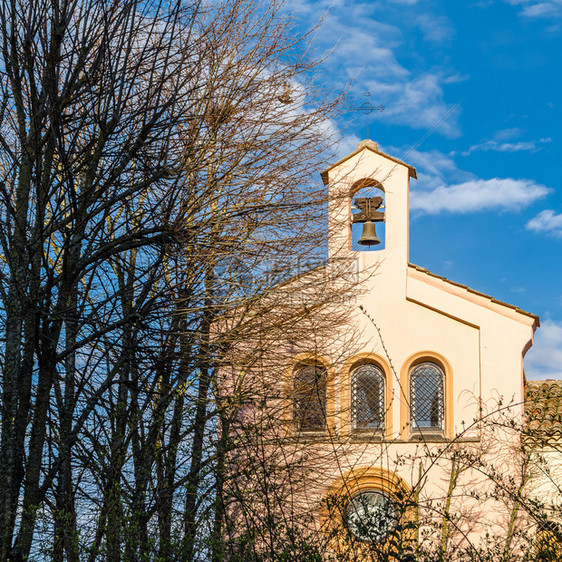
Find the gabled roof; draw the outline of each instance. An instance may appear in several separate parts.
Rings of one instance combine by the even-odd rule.
[[[417,179],[417,173],[415,168],[402,161],[379,150],[377,143],[371,140],[364,140],[358,144],[356,150],[342,158],[321,172],[321,176],[324,183],[326,186],[328,183],[328,173],[334,168],[340,165],[349,159],[360,153],[362,150],[367,149],[390,160],[402,165],[408,168],[410,177],[416,179]]]
[[[440,280],[455,287],[465,290],[469,293],[473,294],[486,299],[492,303],[501,306],[506,307],[518,313],[531,318],[535,320],[537,326],[540,326],[540,320],[538,316],[532,313],[523,310],[516,306],[499,300],[489,295],[473,289],[466,285],[461,284],[439,275],[435,274],[424,268],[411,263],[407,266],[419,272]]]

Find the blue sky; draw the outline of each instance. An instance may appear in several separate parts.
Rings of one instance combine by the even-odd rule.
[[[351,104],[363,103],[367,91],[372,105],[384,104],[385,110],[369,117],[369,135],[383,150],[417,167],[419,180],[411,183],[410,261],[539,315],[542,323],[525,363],[527,378],[562,378],[562,188],[559,178],[562,149],[562,62],[562,0],[386,0],[367,2],[337,0],[293,2],[291,9],[304,27],[324,15],[323,25],[314,38],[318,53],[332,51],[322,68],[321,82],[337,90],[349,87]],[[340,154],[349,153],[365,135],[363,115],[347,113],[336,124],[342,135]]]

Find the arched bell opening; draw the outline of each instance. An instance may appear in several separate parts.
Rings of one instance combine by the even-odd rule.
[[[369,178],[356,181],[350,192],[351,206],[350,221],[352,250],[357,251],[381,250],[385,248],[385,196],[384,189],[381,183]]]

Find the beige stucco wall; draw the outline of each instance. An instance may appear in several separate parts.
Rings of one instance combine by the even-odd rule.
[[[317,338],[312,335],[295,346],[278,344],[284,365],[282,370],[265,369],[272,379],[266,383],[277,388],[277,399],[270,403],[283,427],[279,434],[287,441],[282,456],[278,447],[271,449],[289,465],[292,456],[306,455],[310,460],[298,499],[306,512],[318,514],[314,523],[320,528],[322,501],[336,481],[362,467],[393,473],[411,489],[423,480],[419,497],[429,519],[446,500],[450,479],[452,454],[460,450],[483,461],[481,467],[464,470],[456,485],[451,509],[470,514],[462,521],[463,531],[458,540],[478,540],[487,533],[505,533],[510,515],[509,506],[494,497],[493,483],[486,477],[484,466],[510,472],[506,475],[517,478],[520,443],[517,432],[502,427],[505,420],[513,420],[516,427],[523,422],[523,356],[531,345],[538,318],[409,264],[409,180],[416,175],[410,167],[381,153],[372,144],[363,147],[322,174],[330,191],[329,220],[329,268],[344,265],[359,284],[351,299],[333,305],[334,318],[345,308],[345,321]],[[295,436],[291,428],[291,378],[300,357],[294,347],[329,366],[328,435]],[[445,435],[420,442],[413,440],[410,432],[408,376],[412,361],[423,358],[436,361],[445,368]],[[388,431],[381,442],[380,436],[350,432],[349,411],[349,374],[354,362],[372,358],[384,369],[387,381]],[[352,251],[351,243],[351,204],[357,186],[376,182],[385,192],[385,247],[381,250]],[[260,373],[251,385],[255,389],[265,382]]]
[[[489,455],[489,465],[507,465],[514,476],[517,472],[516,453],[520,445],[516,436],[503,434],[508,441],[499,448],[484,446],[482,433],[498,419],[512,418],[517,425],[523,422],[523,358],[532,341],[537,319],[485,296],[428,273],[408,264],[408,208],[410,168],[367,147],[325,173],[332,201],[330,208],[330,259],[355,261],[362,280],[361,294],[357,297],[351,322],[358,336],[345,352],[336,345],[326,353],[328,361],[337,365],[335,381],[336,413],[347,406],[348,380],[341,366],[355,354],[373,353],[391,366],[391,419],[392,431],[383,444],[353,442],[353,435],[338,450],[337,466],[325,467],[323,486],[342,473],[357,466],[380,466],[393,471],[412,487],[418,481],[419,465],[428,470],[423,492],[429,497],[445,498],[449,481],[450,465],[447,460],[453,447],[462,446]],[[413,356],[434,357],[446,366],[446,434],[450,445],[437,442],[411,443],[408,419],[408,367]],[[383,250],[351,251],[350,207],[355,185],[364,183],[366,177],[377,181],[384,189],[386,242]],[[469,522],[469,532],[478,535],[497,527],[497,532],[505,532],[509,512],[504,505],[503,513],[489,497],[486,508]],[[491,485],[482,474],[468,470],[459,481],[458,496],[462,497],[463,509],[480,507],[481,500],[471,500],[470,492],[460,493],[463,485],[492,495]],[[346,415],[336,416],[340,434],[346,435]],[[486,412],[486,421],[480,425],[480,408]]]
[[[358,270],[363,277],[362,289],[355,304],[356,311],[352,321],[361,334],[355,349],[376,353],[390,360],[396,370],[392,392],[397,399],[393,405],[393,426],[397,438],[400,433],[400,394],[399,373],[411,355],[422,352],[440,354],[450,363],[452,373],[447,373],[452,386],[453,416],[451,434],[459,435],[478,415],[478,401],[489,402],[500,398],[517,403],[522,414],[523,390],[523,354],[530,347],[537,319],[488,298],[408,265],[408,225],[409,171],[408,167],[365,147],[352,157],[327,172],[331,199],[330,214],[330,255],[332,259],[356,260]],[[386,215],[386,244],[383,250],[351,251],[350,208],[354,186],[367,178],[375,180],[384,188]],[[362,305],[378,327],[359,309]],[[340,350],[334,348],[332,360],[340,356]]]

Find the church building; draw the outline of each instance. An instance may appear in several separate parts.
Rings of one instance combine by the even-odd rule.
[[[338,325],[323,333],[276,343],[283,368],[271,369],[271,380],[252,381],[253,390],[267,387],[268,407],[278,407],[276,418],[279,439],[271,454],[282,459],[287,471],[298,465],[302,469],[299,477],[291,477],[291,513],[304,514],[308,532],[325,542],[327,552],[339,559],[377,559],[381,552],[420,548],[475,553],[512,545],[530,528],[529,522],[521,522],[515,499],[525,483],[525,466],[521,432],[525,426],[524,356],[531,346],[539,317],[409,262],[409,181],[417,179],[414,167],[382,152],[374,142],[366,139],[356,150],[321,172],[329,193],[329,252],[327,269],[351,272],[357,284],[351,298],[330,306],[347,310]],[[304,283],[304,275],[291,284]],[[281,468],[275,478],[284,479]],[[332,288],[342,281],[332,279]]]

